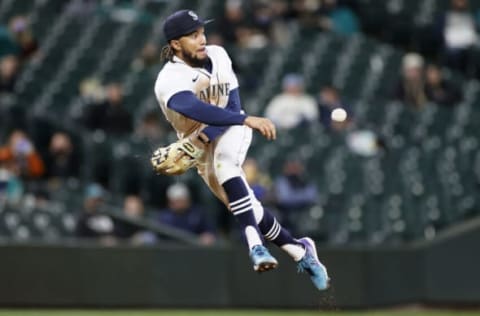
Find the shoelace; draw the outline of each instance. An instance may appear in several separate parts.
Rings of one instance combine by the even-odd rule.
[[[256,249],[253,249],[254,254],[257,255],[263,256],[265,255],[265,251],[263,249],[259,248],[254,248]]]
[[[313,274],[313,272],[310,267],[311,266],[317,265],[317,263],[313,256],[309,254],[307,254],[306,258],[297,264],[297,272],[299,273],[308,272],[309,274]],[[305,262],[309,265],[308,266],[306,269],[303,265],[303,262]]]

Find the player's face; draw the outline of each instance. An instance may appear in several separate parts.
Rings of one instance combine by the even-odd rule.
[[[206,38],[203,26],[192,33],[184,36],[178,39],[179,47],[179,57],[183,60],[188,64],[195,67],[202,66],[207,59],[206,44]]]

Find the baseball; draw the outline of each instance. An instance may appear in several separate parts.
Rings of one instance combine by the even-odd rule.
[[[347,116],[347,112],[342,108],[337,108],[333,110],[331,114],[331,119],[338,122],[342,122],[346,120]]]

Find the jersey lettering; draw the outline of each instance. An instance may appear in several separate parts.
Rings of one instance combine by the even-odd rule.
[[[210,86],[206,89],[202,90],[197,96],[201,101],[209,103],[212,98],[216,98],[221,97],[228,96],[230,91],[230,83],[221,83],[219,84],[215,84]]]

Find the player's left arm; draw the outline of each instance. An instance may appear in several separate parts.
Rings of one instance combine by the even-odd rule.
[[[213,141],[225,132],[230,126],[206,126],[199,134],[203,141],[208,143]],[[237,88],[230,91],[229,95],[228,102],[225,108],[226,109],[233,112],[241,112],[241,106],[239,93],[239,89]]]

